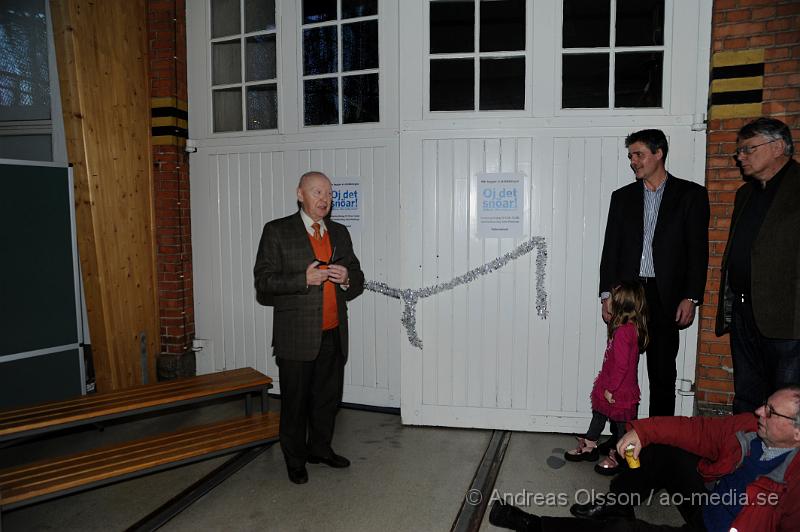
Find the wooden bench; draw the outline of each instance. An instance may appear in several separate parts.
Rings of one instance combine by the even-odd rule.
[[[0,470],[0,511],[14,508],[98,486],[216,456],[274,442],[278,438],[279,418],[277,413],[266,412],[266,393],[271,384],[270,378],[250,368],[148,385],[137,386],[129,389],[0,412],[0,441],[15,439],[76,426],[240,394],[246,395],[245,417],[196,426],[70,455],[45,459]],[[252,395],[261,395],[262,411],[253,415],[251,405]]]

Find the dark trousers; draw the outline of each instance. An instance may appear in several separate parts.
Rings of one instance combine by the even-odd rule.
[[[706,494],[704,483],[697,470],[699,457],[678,448],[664,445],[652,445],[643,449],[640,455],[641,468],[635,469],[625,469],[611,482],[610,493],[614,495],[615,500],[637,504],[662,504],[665,493],[656,493],[663,488],[671,501],[684,500],[677,507],[686,522],[681,528],[661,525],[653,525],[640,520],[616,520],[601,524],[595,521],[564,517],[560,518],[541,516],[542,531],[676,531],[705,531],[702,516],[702,506],[692,503],[692,494]],[[704,498],[696,497],[696,501]],[[582,500],[577,502],[592,502]]]
[[[600,412],[593,410],[592,417],[589,428],[586,433],[585,438],[592,441],[597,441],[607,421],[610,421],[611,438],[615,443],[625,432],[626,422],[612,420]]]
[[[734,376],[734,387],[735,395],[733,405],[734,413],[754,411],[766,402],[767,398],[778,389],[790,385],[800,384],[800,340],[790,339],[774,339],[763,336],[757,327],[750,302],[739,297],[734,297],[730,337]]]
[[[314,361],[297,361],[277,358],[281,391],[280,444],[288,467],[295,468],[304,466],[308,455],[327,457],[333,453],[331,445],[335,424],[335,419],[342,397],[345,360],[341,350],[338,328],[323,332],[319,354]]]
[[[674,314],[670,315],[664,310],[655,279],[650,279],[643,283],[649,314],[647,323],[648,327],[649,343],[646,349],[647,368],[650,387],[650,395],[649,416],[673,416],[675,411],[675,385],[677,376],[676,361],[679,345],[679,331]]]

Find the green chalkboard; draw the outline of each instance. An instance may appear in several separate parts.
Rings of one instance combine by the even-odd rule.
[[[0,211],[3,258],[0,262],[0,291],[2,302],[2,326],[4,333],[0,335],[0,360],[6,355],[78,343],[76,302],[75,271],[70,213],[70,182],[67,168],[61,167],[15,165],[0,165]]]

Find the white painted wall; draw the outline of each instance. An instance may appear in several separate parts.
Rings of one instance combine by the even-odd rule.
[[[648,127],[663,128],[671,142],[668,169],[681,177],[704,183],[705,130],[702,121],[707,99],[711,1],[667,0],[664,108],[626,111],[560,109],[560,0],[528,1],[527,97],[525,111],[482,113],[430,113],[427,104],[427,0],[380,1],[381,117],[380,124],[306,128],[300,126],[298,2],[280,0],[279,132],[211,135],[205,1],[188,1],[190,137],[199,150],[190,160],[197,336],[208,341],[197,362],[202,373],[249,365],[277,376],[270,351],[271,311],[255,304],[252,288],[252,265],[262,223],[295,211],[294,189],[298,176],[307,169],[320,169],[332,176],[360,175],[366,195],[363,232],[353,238],[367,278],[398,288],[416,288],[446,281],[511,250],[529,236],[545,236],[549,247],[546,282],[550,307],[549,319],[540,319],[535,310],[535,262],[532,254],[472,283],[421,301],[416,319],[424,350],[409,345],[400,321],[401,303],[369,292],[351,304],[351,354],[347,369],[345,401],[401,407],[404,423],[552,431],[584,431],[590,416],[588,394],[602,359],[606,333],[598,311],[597,289],[600,251],[611,191],[632,180],[622,139],[632,131]],[[477,172],[516,171],[527,175],[529,203],[525,238],[517,239],[480,239],[474,232],[474,212],[469,205],[471,179]],[[683,333],[678,376],[694,380],[696,325]],[[681,411],[691,414],[692,394],[678,397]],[[647,412],[647,383],[642,378],[643,412]]]

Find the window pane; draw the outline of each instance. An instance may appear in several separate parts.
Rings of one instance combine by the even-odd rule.
[[[525,60],[522,56],[517,58],[489,59],[481,59],[480,66],[480,110],[513,110],[524,109],[525,99]]]
[[[250,81],[272,79],[276,78],[276,39],[274,34],[269,35],[260,35],[246,38],[246,81]]]
[[[240,23],[239,0],[211,0],[211,34],[212,38],[222,37],[228,35],[240,34]]]
[[[276,28],[275,21],[275,0],[245,0],[245,20],[246,32],[269,30],[273,30]]]
[[[247,88],[247,130],[268,129],[277,129],[277,86],[274,84],[264,84],[266,85],[252,86]]]
[[[431,1],[430,6],[430,53],[474,52],[474,1],[466,0],[464,1]]]
[[[241,48],[240,39],[235,40],[215,43],[212,44],[212,84],[216,85],[232,83],[241,83]]]
[[[602,47],[609,46],[610,14],[610,5],[609,0],[564,0],[563,7],[563,48],[580,47]]]
[[[449,59],[447,60],[430,60],[430,107],[432,111],[474,110],[474,64],[472,59]]]
[[[303,24],[320,22],[337,19],[337,0],[303,0]]]
[[[480,6],[480,51],[508,51],[525,49],[525,0],[494,0],[490,1],[482,0]]]
[[[326,79],[306,80],[304,83],[304,121],[305,125],[313,125],[338,124],[338,115],[339,111],[338,102],[338,83],[336,78]]]
[[[343,123],[379,122],[379,74],[362,75],[348,76],[342,78]]]
[[[343,71],[360,70],[378,68],[378,20],[342,24],[342,53]]]
[[[48,66],[48,51],[44,1],[14,0],[5,0],[0,3],[0,61],[0,120],[46,120],[51,118],[50,107],[50,84]]]
[[[662,107],[662,74],[663,52],[638,53],[620,53],[616,54],[615,77],[615,107]]]
[[[333,73],[338,71],[337,26],[327,26],[325,27],[307,29],[303,31],[303,41],[304,75],[313,75],[329,73]]]
[[[589,54],[563,55],[562,82],[562,108],[603,108],[608,107],[609,54]]]
[[[241,88],[237,88],[213,90],[213,114],[214,132],[237,131],[242,131],[242,125]]]
[[[664,11],[664,0],[618,0],[617,4],[616,37],[616,45],[621,46],[634,46],[663,45]]]
[[[365,16],[376,15],[377,13],[377,0],[342,0],[341,4],[342,14],[342,19],[352,18]]]

